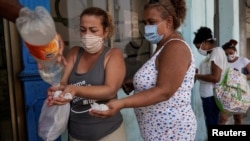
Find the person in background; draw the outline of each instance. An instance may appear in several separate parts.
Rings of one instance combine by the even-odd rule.
[[[2,17],[14,23],[15,23],[15,21],[19,15],[19,11],[24,7],[17,1],[19,0],[0,0],[0,17]]]
[[[191,106],[191,90],[194,84],[195,66],[194,58],[191,50],[189,46],[177,32],[177,28],[182,24],[185,19],[186,13],[186,5],[185,0],[150,0],[144,7],[145,38],[152,44],[157,44],[157,48],[151,57],[136,73],[133,78],[133,85],[130,87],[134,87],[134,94],[123,98],[110,101],[107,105],[110,110],[104,111],[90,110],[91,115],[98,117],[111,117],[124,108],[134,108],[142,138],[146,141],[175,140],[175,141],[180,140],[193,141],[195,138],[197,126],[196,118]]]
[[[250,73],[247,72],[250,72],[250,61],[249,59],[245,57],[241,57],[237,56],[237,51],[236,46],[238,42],[236,40],[232,39],[231,39],[222,46],[227,56],[227,59],[229,63],[229,67],[230,67],[241,72],[245,74],[247,78],[247,80],[250,80]],[[220,124],[225,125],[227,123],[228,119],[230,113],[222,112],[220,114]],[[233,114],[234,122],[235,125],[240,125],[242,124],[243,114]]]
[[[68,92],[72,94],[73,98],[71,102],[71,108],[68,127],[69,139],[71,141],[96,140],[101,141],[105,141],[109,140],[114,141],[126,141],[126,134],[121,113],[119,112],[108,118],[93,117],[88,112],[91,108],[91,104],[97,103],[102,104],[117,98],[117,93],[122,84],[126,72],[124,59],[121,50],[117,48],[112,48],[105,46],[104,41],[112,36],[114,27],[111,16],[105,11],[96,7],[92,7],[84,9],[80,16],[80,33],[82,46],[76,46],[70,49],[66,57],[67,63],[65,67],[65,72],[61,83],[61,87],[57,88],[53,87],[49,88],[47,102],[48,106],[66,104],[68,101],[60,97],[56,99],[52,99],[52,92],[56,90],[63,90],[61,96]]]
[[[203,107],[203,112],[204,110],[206,124],[207,126],[212,125],[218,125],[219,123],[219,110],[215,102],[214,93],[214,89],[215,85],[219,84],[224,76],[225,72],[228,67],[227,58],[225,54],[225,53],[221,47],[216,47],[215,44],[215,40],[213,37],[211,29],[207,27],[200,27],[195,33],[195,37],[193,41],[194,44],[201,55],[205,56],[205,58],[200,64],[198,71],[195,76],[195,79],[200,81],[199,91],[202,99]]]

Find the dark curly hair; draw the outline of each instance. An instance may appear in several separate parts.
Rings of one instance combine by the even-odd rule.
[[[236,51],[236,46],[238,43],[236,40],[232,39],[230,40],[223,45],[222,44],[222,48],[225,50],[228,49],[232,49]]]
[[[215,41],[213,38],[212,32],[210,28],[206,27],[201,27],[197,30],[198,31],[194,33],[195,35],[195,37],[193,41],[194,44],[198,44],[203,42],[204,41],[208,41],[212,43],[216,42]]]
[[[161,17],[164,19],[168,17],[167,16],[171,15],[173,18],[173,25],[174,29],[176,29],[184,22],[186,15],[187,10],[186,5],[186,1],[184,0],[151,0],[144,6],[144,10],[149,8],[156,7],[158,11],[162,12],[161,13]]]

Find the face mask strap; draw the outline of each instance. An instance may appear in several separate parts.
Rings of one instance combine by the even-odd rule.
[[[203,49],[201,48],[204,42],[202,42],[199,47],[200,50],[200,48]]]

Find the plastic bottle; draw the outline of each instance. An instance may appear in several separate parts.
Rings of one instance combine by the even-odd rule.
[[[30,10],[29,8],[25,7],[20,10],[19,16],[16,21],[16,26],[29,51],[29,53],[33,56],[36,61],[42,65],[42,69],[39,69],[39,73],[42,79],[46,82],[52,85],[57,85],[60,83],[61,77],[64,71],[64,67],[63,64],[57,62],[57,60],[59,56],[59,45],[58,41],[56,37],[56,31],[54,22],[51,16],[45,8],[40,6],[37,6],[34,11]]]

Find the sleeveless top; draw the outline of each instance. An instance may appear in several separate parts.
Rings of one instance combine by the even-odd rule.
[[[191,106],[191,91],[194,85],[195,65],[194,58],[191,49],[189,48],[191,55],[191,63],[184,77],[182,84],[172,96],[172,97],[165,101],[152,105],[144,107],[135,108],[135,112],[139,125],[142,137],[144,138],[144,141],[175,141],[179,140],[184,141],[194,141],[197,127],[196,118]],[[164,47],[163,45],[135,74],[133,79],[133,83],[135,88],[135,94],[142,91],[155,87],[157,79],[158,74],[158,70],[156,68],[155,61],[158,55]],[[171,41],[176,40],[183,42],[189,47],[185,41],[178,39],[172,39],[165,43],[166,44]],[[172,75],[178,75],[177,73]]]
[[[77,139],[80,140],[98,140],[113,132],[114,131],[119,128],[123,120],[122,117],[121,113],[119,112],[115,115],[109,118],[99,118],[89,115],[88,111],[91,107],[90,104],[94,102],[101,103],[107,103],[108,101],[97,102],[97,101],[80,97],[74,97],[72,101],[71,102],[71,108],[68,127],[69,133],[72,137]],[[104,59],[106,54],[109,50],[111,48],[107,47],[106,46],[104,50],[93,67],[88,72],[81,74],[80,74],[76,72],[81,56],[83,55],[84,49],[82,48],[79,49],[78,55],[69,78],[68,83],[69,84],[77,86],[103,85],[104,83],[105,78]]]

